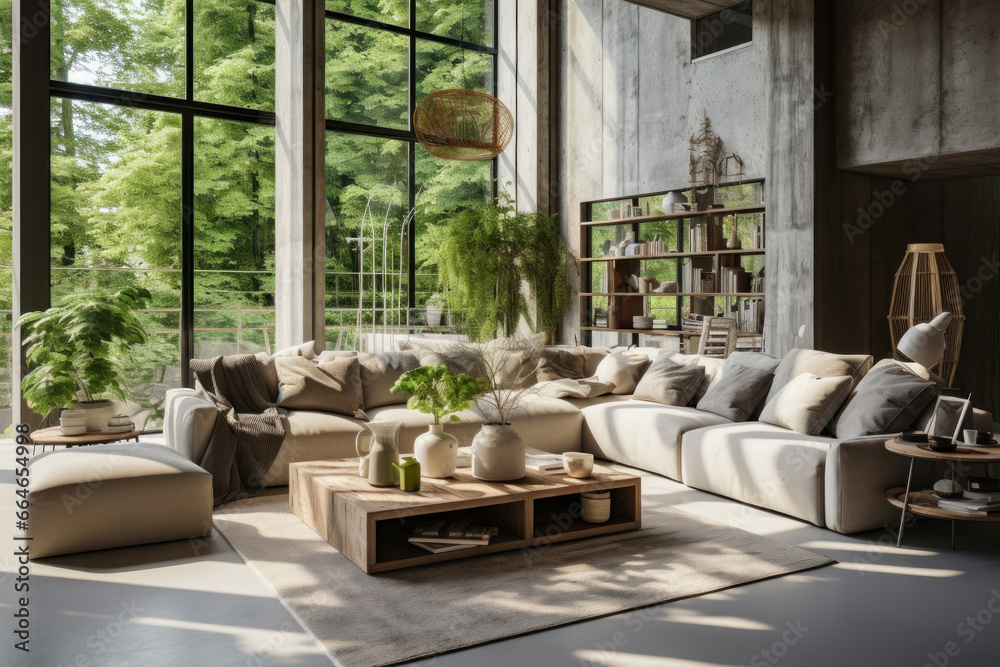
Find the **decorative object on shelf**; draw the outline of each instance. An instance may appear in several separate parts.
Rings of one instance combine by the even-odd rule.
[[[744,161],[736,154],[726,154],[723,140],[714,131],[710,119],[706,116],[701,122],[699,129],[690,139],[690,162],[689,169],[692,188],[717,188],[722,183],[734,179],[742,179],[744,172]]]
[[[653,318],[645,316],[634,316],[632,322],[633,320],[633,328],[637,329],[642,330],[652,329],[653,325]]]
[[[585,492],[581,493],[581,517],[584,522],[596,524],[605,523],[610,519],[611,500],[609,491],[597,491],[593,492]]]
[[[896,273],[888,318],[893,349],[909,357],[911,355],[899,346],[902,345],[928,362],[941,343],[939,360],[927,366],[943,379],[950,387],[953,383],[959,359],[965,318],[957,275],[944,253],[943,244],[909,244],[902,262]],[[922,326],[913,334],[908,333],[920,324],[929,324],[936,332]],[[938,319],[946,313],[950,313],[950,318]],[[920,359],[910,358],[926,366]]]
[[[935,483],[933,488],[934,492],[938,497],[948,499],[954,499],[961,498],[964,494],[964,490],[961,484],[954,480],[946,479],[942,479]]]
[[[594,467],[594,455],[589,453],[579,452],[565,452],[562,456],[562,466],[568,476],[575,478],[585,478],[592,475]]]
[[[455,413],[471,408],[477,397],[488,389],[489,384],[486,380],[463,374],[452,374],[444,364],[435,366],[422,366],[405,373],[400,377],[391,389],[392,394],[409,394],[407,408],[432,415],[434,420],[427,433],[419,434],[414,443],[414,454],[425,476],[433,478],[445,478],[454,475],[457,466],[458,440],[444,431],[442,420],[446,418],[453,422],[461,421]]]
[[[742,245],[738,235],[738,219],[737,215],[733,215],[732,218],[730,238],[727,243],[727,248],[733,250],[742,249]]]
[[[399,455],[397,443],[398,431],[402,424],[395,422],[366,422],[356,437],[356,451],[358,456],[368,460],[366,480],[373,486],[395,486],[397,482],[397,476],[393,466],[399,462]],[[362,440],[372,441],[363,448]]]
[[[407,457],[400,463],[391,463],[398,477],[400,490],[408,492],[415,492],[420,490],[421,466],[419,462],[415,459]]]
[[[661,294],[674,294],[678,292],[677,283],[674,281],[668,281],[664,282],[651,291],[654,293]]]
[[[669,214],[681,212],[684,210],[683,205],[688,204],[688,198],[683,192],[671,191],[664,196],[662,202],[662,206],[664,214]]]
[[[44,416],[68,407],[86,411],[85,420],[87,431],[102,431],[107,425],[107,420],[114,415],[114,403],[100,396],[107,394],[125,401],[130,399],[125,363],[132,347],[146,342],[147,334],[135,311],[145,308],[152,297],[147,289],[129,287],[111,295],[90,293],[67,296],[58,305],[43,312],[31,312],[22,316],[17,324],[25,334],[26,360],[31,369],[22,381],[22,396],[30,409]]]
[[[505,150],[513,135],[514,125],[512,114],[500,100],[485,93],[464,89],[450,89],[430,93],[419,102],[413,116],[413,127],[419,142],[430,154],[443,159],[468,161],[487,160],[494,158]]]

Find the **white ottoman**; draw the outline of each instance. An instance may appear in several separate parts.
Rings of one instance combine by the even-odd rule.
[[[30,555],[33,559],[72,553],[207,536],[211,531],[213,500],[211,475],[172,449],[161,445],[132,443],[101,445],[59,450],[38,455],[29,461],[29,513]]]

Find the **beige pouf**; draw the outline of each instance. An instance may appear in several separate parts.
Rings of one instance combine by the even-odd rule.
[[[213,500],[211,475],[175,451],[162,445],[132,443],[79,447],[40,454],[30,461],[29,511],[30,554],[33,559],[65,554],[205,536],[211,533]]]

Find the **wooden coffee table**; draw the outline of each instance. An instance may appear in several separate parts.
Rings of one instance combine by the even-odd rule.
[[[41,445],[43,453],[49,445],[54,449],[57,444],[67,447],[114,443],[134,439],[138,442],[142,431],[134,430],[118,433],[109,433],[98,431],[78,435],[68,436],[62,434],[60,427],[52,427],[34,431],[30,435],[33,445]]]
[[[529,472],[522,480],[506,483],[486,482],[473,478],[470,468],[460,468],[452,479],[422,479],[419,492],[402,492],[398,488],[374,487],[358,476],[358,458],[294,463],[290,464],[290,504],[292,512],[367,574],[637,529],[641,527],[641,478],[596,465],[592,478],[572,479],[560,471],[552,473]],[[499,527],[499,532],[488,545],[434,555],[407,542],[415,527],[428,520],[461,521]],[[589,524],[580,519],[580,492],[609,490],[611,495],[611,518],[604,524]]]

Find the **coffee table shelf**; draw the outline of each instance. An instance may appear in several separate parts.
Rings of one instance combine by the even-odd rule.
[[[453,478],[442,480],[423,478],[420,491],[409,493],[393,488],[371,486],[357,475],[358,459],[298,462],[290,465],[290,504],[292,512],[367,574],[637,529],[641,527],[641,478],[596,465],[592,478],[573,479],[562,473],[528,473],[523,479],[505,483],[485,482],[474,478],[468,468],[460,469]],[[438,554],[430,553],[407,542],[417,524],[427,521],[464,521],[499,527],[499,532],[488,545]],[[582,491],[611,490],[612,505],[610,521],[591,525],[580,520],[579,498]]]

